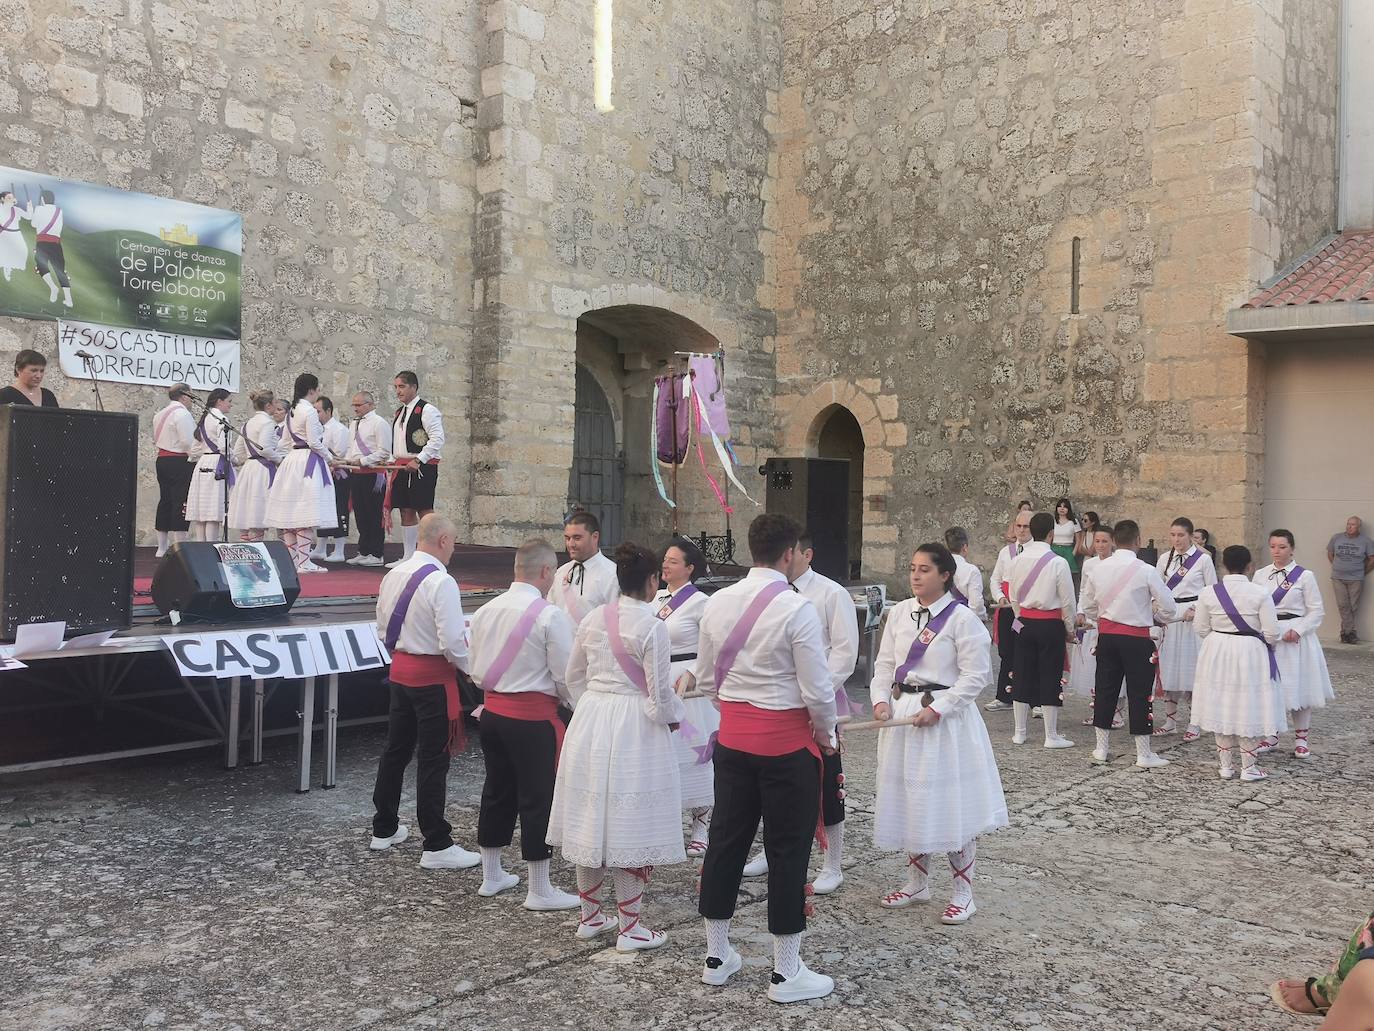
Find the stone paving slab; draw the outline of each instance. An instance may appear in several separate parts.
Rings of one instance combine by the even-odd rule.
[[[831,999],[795,1007],[774,1006],[763,996],[771,960],[760,882],[746,882],[733,935],[747,966],[725,990],[698,983],[705,934],[695,913],[695,865],[657,870],[647,895],[646,918],[670,934],[664,950],[629,957],[573,938],[574,914],[528,914],[514,898],[480,899],[477,872],[423,872],[416,838],[384,855],[367,851],[371,780],[382,737],[375,728],[344,734],[336,791],[291,792],[293,752],[282,742],[261,768],[222,772],[208,755],[177,756],[0,779],[0,962],[5,988],[0,1028],[583,1028],[812,1027],[944,1029],[1282,1029],[1296,1023],[1267,1003],[1267,984],[1278,976],[1318,971],[1371,903],[1368,805],[1374,708],[1365,686],[1374,662],[1363,650],[1341,649],[1330,655],[1339,701],[1314,719],[1314,760],[1272,757],[1272,779],[1256,785],[1218,780],[1210,742],[1160,744],[1175,764],[1162,771],[1137,771],[1124,755],[1105,768],[1089,765],[1084,703],[1072,701],[1062,722],[1080,746],[1063,752],[1010,744],[1010,713],[987,714],[1012,813],[1012,827],[980,842],[976,918],[960,929],[937,923],[950,875],[936,862],[933,904],[887,913],[875,901],[903,877],[902,859],[870,847],[875,736],[854,734],[845,754],[850,796],[845,885],[819,904],[802,956],[838,981]],[[459,842],[472,846],[482,761],[471,752],[454,763],[449,813]],[[554,880],[571,889],[572,871],[556,859]]]

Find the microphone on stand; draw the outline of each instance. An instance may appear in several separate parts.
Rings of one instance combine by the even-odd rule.
[[[95,356],[85,349],[82,349],[75,352],[76,356],[81,358],[90,377],[95,393],[99,409],[103,412],[105,411],[98,387],[98,382],[95,373],[94,366]]]

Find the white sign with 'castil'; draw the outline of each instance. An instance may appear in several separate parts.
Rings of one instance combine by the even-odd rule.
[[[294,679],[379,668],[389,664],[389,656],[372,623],[309,628],[297,627],[252,631],[164,636],[163,640],[183,676],[190,677],[273,679],[277,678]]]

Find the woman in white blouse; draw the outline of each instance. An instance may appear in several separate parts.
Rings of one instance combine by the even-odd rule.
[[[658,592],[654,602],[658,618],[666,624],[671,646],[670,675],[675,689],[680,697],[693,682],[687,675],[692,671],[697,655],[700,618],[708,597],[693,582],[708,571],[707,561],[698,546],[689,540],[677,537],[665,548],[661,565],[661,575],[666,588]],[[719,712],[708,698],[685,700],[682,726],[674,737],[679,768],[683,809],[691,812],[692,824],[686,851],[688,857],[696,858],[704,855],[707,847],[710,815],[714,800],[714,772],[712,762],[702,759],[710,735],[719,729]]]
[[[256,413],[244,424],[234,443],[233,461],[240,471],[230,501],[230,526],[238,528],[240,541],[255,542],[264,540],[268,493],[283,455],[279,426],[285,415],[284,405],[277,401],[271,389],[261,389],[248,393]]]
[[[666,935],[639,923],[640,902],[652,868],[684,861],[678,762],[671,737],[682,718],[682,703],[672,688],[669,633],[652,602],[658,588],[659,564],[653,552],[628,542],[614,552],[621,598],[589,613],[577,628],[565,681],[576,705],[561,751],[547,838],[575,866],[583,911],[577,937],[590,938],[617,923],[601,915],[601,889],[608,867],[612,870],[618,903],[617,952],[658,948],[666,942]]]
[[[870,688],[874,718],[908,724],[880,730],[874,831],[877,848],[908,853],[908,876],[905,885],[881,898],[883,907],[894,909],[929,900],[928,862],[932,853],[946,852],[953,879],[952,899],[940,918],[946,924],[962,924],[975,913],[972,886],[977,836],[1008,825],[1008,814],[995,758],[976,700],[990,676],[989,634],[969,608],[957,604],[947,589],[956,568],[952,555],[943,544],[931,543],[918,547],[910,562],[910,584],[915,597],[897,604],[888,614]]]
[[[215,542],[220,539],[225,512],[225,492],[230,489],[231,463],[224,456],[229,441],[224,431],[231,404],[229,391],[217,387],[208,394],[205,409],[197,425],[188,460],[196,463],[187,497],[185,516],[190,525],[190,539]]]

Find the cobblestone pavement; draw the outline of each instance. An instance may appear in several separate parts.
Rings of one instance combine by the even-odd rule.
[[[206,754],[0,779],[0,1028],[50,1028],[721,1027],[974,1029],[1280,1029],[1302,1024],[1269,1004],[1266,986],[1279,976],[1314,973],[1333,958],[1349,930],[1371,907],[1369,788],[1374,709],[1367,686],[1374,653],[1347,647],[1330,654],[1339,699],[1313,721],[1314,760],[1300,764],[1287,749],[1271,758],[1272,778],[1256,785],[1218,780],[1210,741],[1160,747],[1175,764],[1149,773],[1132,767],[1124,731],[1113,736],[1118,758],[1107,768],[1090,766],[1085,704],[1073,700],[1063,720],[1079,747],[1063,752],[1010,744],[1010,713],[987,714],[1012,812],[1012,827],[981,842],[976,885],[979,913],[966,927],[945,928],[936,921],[949,873],[938,864],[934,905],[887,913],[875,901],[902,877],[901,858],[870,848],[874,737],[854,735],[847,752],[850,810],[845,884],[820,903],[802,957],[837,980],[835,995],[818,1003],[780,1008],[763,995],[771,960],[759,882],[747,882],[733,932],[747,966],[724,990],[698,983],[705,934],[694,912],[694,866],[657,870],[647,896],[646,919],[670,934],[667,948],[630,957],[572,938],[572,914],[528,914],[514,898],[480,899],[477,872],[436,873],[419,870],[417,838],[385,855],[368,852],[371,779],[382,736],[376,728],[343,735],[338,790],[292,794],[290,747],[280,742],[264,767],[221,772]],[[473,847],[481,758],[470,752],[456,761],[450,783],[450,814],[459,841]],[[559,859],[554,880],[571,889],[573,873]],[[523,872],[513,848],[506,864]]]

